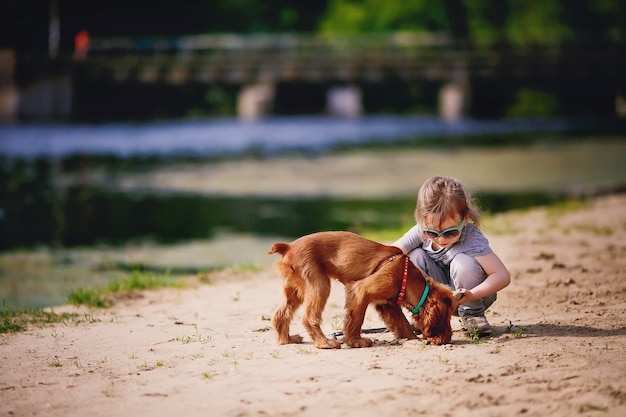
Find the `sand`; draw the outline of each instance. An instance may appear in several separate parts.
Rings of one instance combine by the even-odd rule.
[[[68,306],[55,307],[56,312],[73,311],[82,314],[81,322],[32,327],[21,333],[0,335],[0,416],[175,416],[372,416],[381,415],[480,416],[626,416],[626,195],[599,197],[580,206],[548,210],[542,208],[499,215],[488,220],[485,230],[492,246],[511,271],[512,281],[487,313],[494,330],[493,336],[475,341],[461,330],[457,317],[452,320],[454,335],[450,345],[435,346],[416,341],[394,340],[390,333],[374,334],[374,347],[361,349],[317,350],[303,331],[298,314],[291,329],[306,336],[303,344],[277,346],[269,319],[281,298],[281,283],[271,262],[257,269],[235,268],[213,273],[201,280],[192,277],[187,288],[149,291],[119,301],[108,309],[90,309]],[[323,328],[328,334],[341,328],[344,289],[336,284],[325,312]],[[373,310],[368,310],[364,327],[371,329],[382,326]]]

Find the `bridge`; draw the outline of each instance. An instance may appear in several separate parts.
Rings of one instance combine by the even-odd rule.
[[[239,86],[238,111],[242,118],[255,118],[270,113],[277,83],[290,82],[318,83],[333,86],[327,93],[327,108],[330,113],[351,117],[358,116],[361,111],[359,83],[381,83],[394,79],[408,82],[427,81],[440,83],[439,107],[441,115],[449,120],[463,117],[474,84],[482,80],[515,80],[521,82],[555,82],[576,85],[589,84],[591,80],[601,80],[604,85],[612,84],[614,90],[623,93],[626,62],[623,46],[614,44],[595,45],[554,43],[530,46],[497,45],[481,46],[454,42],[445,36],[398,33],[387,35],[366,35],[335,37],[306,35],[202,35],[162,39],[130,39],[126,38],[92,39],[69,60],[73,72],[78,72],[91,81],[113,80],[119,82],[184,84],[191,82],[206,84],[226,84]]]

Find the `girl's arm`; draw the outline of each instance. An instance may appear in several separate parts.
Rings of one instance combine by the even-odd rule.
[[[421,245],[420,230],[418,225],[416,225],[409,230],[399,239],[391,245],[397,247],[402,250],[405,255],[414,249]]]
[[[462,294],[459,304],[471,301],[478,300],[495,293],[509,285],[510,281],[510,274],[505,266],[496,254],[493,252],[487,255],[474,258],[481,266],[487,275],[487,277],[482,283],[471,289],[462,289],[457,290]]]

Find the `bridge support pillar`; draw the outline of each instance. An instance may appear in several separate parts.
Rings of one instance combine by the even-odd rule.
[[[469,82],[465,80],[456,80],[445,83],[442,87],[439,93],[439,116],[446,121],[453,122],[462,119],[466,116],[469,109],[469,102],[471,91]]]
[[[13,83],[16,60],[13,50],[0,50],[0,123],[13,121],[17,117],[19,102],[19,94],[17,88]]]
[[[238,117],[243,120],[256,120],[271,113],[275,96],[275,86],[273,83],[266,82],[243,86],[238,95],[237,102],[237,109]]]
[[[329,90],[326,96],[326,104],[328,115],[350,118],[354,118],[359,117],[362,113],[362,107],[361,92],[359,88],[352,86],[345,86],[341,87],[336,87]]]

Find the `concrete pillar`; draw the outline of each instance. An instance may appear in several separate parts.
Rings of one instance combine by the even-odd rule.
[[[240,119],[247,120],[255,120],[271,113],[275,96],[275,87],[273,83],[260,83],[256,84],[243,86],[238,95],[237,108],[237,112]]]
[[[71,117],[72,113],[72,81],[69,75],[58,75],[57,77],[40,80],[25,88],[21,91],[20,100],[20,113],[26,117],[40,119],[67,119]]]
[[[470,89],[469,82],[460,80],[448,82],[443,85],[439,93],[439,113],[441,118],[447,121],[452,122],[460,120],[466,117],[469,107]]]
[[[13,77],[15,68],[16,61],[14,52],[11,50],[0,50],[0,123],[10,122],[15,120],[18,112],[19,104],[19,92],[13,81]]]
[[[615,104],[615,111],[618,118],[626,118],[626,100],[625,96],[620,93],[616,93]]]
[[[359,117],[362,113],[362,95],[359,88],[352,86],[344,86],[330,89],[327,93],[326,100],[327,111],[329,115],[350,118],[354,118]]]

